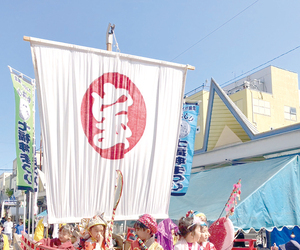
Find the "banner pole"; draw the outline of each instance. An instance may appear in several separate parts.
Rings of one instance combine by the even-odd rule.
[[[137,60],[143,62],[165,65],[170,67],[181,68],[186,68],[189,70],[195,70],[195,66],[181,64],[170,62],[159,60],[153,59],[137,56],[119,53],[120,52],[115,52],[104,50],[76,45],[59,42],[36,38],[32,37],[25,36],[24,35],[23,40],[32,43],[46,44],[50,44],[53,46],[61,47],[70,49],[71,48],[75,50],[85,51],[104,54],[112,56],[116,55],[122,58],[125,58]]]
[[[28,234],[30,237],[30,228],[31,230],[30,226],[31,214],[31,208],[32,210],[31,206],[31,202],[32,198],[31,196],[32,196],[30,191],[28,191],[29,193],[29,207],[28,222]],[[32,238],[33,240],[33,237]]]
[[[42,133],[40,133],[40,161],[39,168],[42,172]]]
[[[36,173],[37,169],[36,149],[36,143],[35,124],[35,115],[36,111],[35,98],[35,94],[36,86],[35,81],[36,80],[32,79],[33,91],[32,95],[33,97],[33,130],[34,128],[33,134],[33,138],[34,142],[33,147],[33,162],[34,162],[32,170],[32,179],[33,183],[32,188],[32,212],[32,231],[34,234],[34,215],[37,214],[37,205],[38,185],[38,181]]]
[[[34,239],[34,205],[35,195],[33,190],[32,195],[32,200],[33,198],[32,205],[32,227],[31,225],[32,231],[32,239]]]
[[[26,216],[27,218],[26,214],[27,210],[26,211],[27,206],[26,201],[26,195],[25,191],[21,191],[24,192],[24,199],[23,210],[24,208],[23,213],[24,211],[23,216],[23,220],[24,230],[26,233]]]

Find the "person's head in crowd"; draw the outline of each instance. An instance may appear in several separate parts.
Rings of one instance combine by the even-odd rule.
[[[200,238],[198,242],[199,244],[205,242],[207,242],[209,237],[210,237],[210,233],[209,233],[207,224],[203,222],[200,225],[200,231],[201,233]]]
[[[151,238],[157,231],[157,224],[155,219],[149,214],[144,214],[135,222],[134,226],[137,236],[143,241],[145,241]]]
[[[107,224],[107,223],[101,215],[97,215],[90,219],[90,220],[88,224],[88,231],[93,241],[97,242],[102,244],[102,247],[105,247],[105,235]]]
[[[200,230],[201,219],[189,211],[186,216],[181,218],[179,221],[178,226],[180,234],[188,243],[194,243],[199,241],[201,233]]]
[[[64,243],[70,240],[71,240],[72,234],[72,230],[73,232],[72,226],[68,224],[64,225],[62,225],[59,229],[58,237],[61,242]]]

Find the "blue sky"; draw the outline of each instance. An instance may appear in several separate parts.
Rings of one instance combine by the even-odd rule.
[[[109,23],[116,24],[115,34],[122,53],[193,65],[197,69],[188,72],[185,92],[189,92],[213,77],[220,86],[226,82],[231,83],[233,79],[261,65],[256,71],[267,66],[272,65],[295,72],[300,73],[300,38],[299,26],[300,22],[300,0],[212,0],[208,1],[194,0],[186,1],[172,0],[113,0],[109,1],[91,0],[84,1],[72,0],[33,0],[19,1],[2,1],[0,5],[0,41],[1,45],[0,60],[1,94],[0,101],[1,112],[0,125],[0,173],[5,169],[12,169],[12,165],[15,158],[15,133],[14,129],[15,113],[14,93],[8,65],[34,79],[34,73],[29,42],[23,41],[23,36],[28,36],[102,49],[106,49],[106,30]],[[39,148],[40,132],[39,118],[37,109],[36,124],[37,149]],[[266,63],[274,58],[278,59]]]

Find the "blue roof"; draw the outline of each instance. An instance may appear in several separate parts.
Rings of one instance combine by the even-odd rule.
[[[202,212],[207,216],[208,220],[213,221],[219,218],[235,184],[241,177],[241,199],[235,209],[234,215],[229,217],[232,221],[236,229],[240,228],[246,231],[252,228],[256,230],[263,228],[271,231],[274,227],[281,228],[284,226],[289,226],[300,225],[300,178],[299,155],[284,156],[263,161],[207,170],[192,175],[189,188],[185,196],[171,196],[169,211],[170,218],[178,220],[182,216],[189,210],[196,210]],[[223,212],[222,216],[226,215]]]

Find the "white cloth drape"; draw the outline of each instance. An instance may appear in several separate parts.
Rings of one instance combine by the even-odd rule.
[[[44,147],[44,160],[47,188],[46,188],[49,223],[76,222],[85,217],[90,217],[99,212],[104,212],[109,219],[112,213],[114,188],[117,168],[122,171],[124,178],[123,194],[116,212],[116,220],[133,219],[144,213],[148,213],[157,218],[167,218],[175,156],[176,152],[185,79],[187,68],[182,65],[175,67],[159,62],[111,53],[106,51],[70,48],[55,44],[30,41],[37,84],[40,117]],[[124,144],[124,158],[112,159],[99,153],[99,147],[104,151],[119,142]],[[133,82],[129,87],[116,87],[111,81],[118,81],[118,77]],[[102,86],[104,95],[97,91],[97,79],[106,74],[114,77],[103,78]],[[87,91],[94,81],[93,95]],[[104,132],[95,135],[97,128]]]

